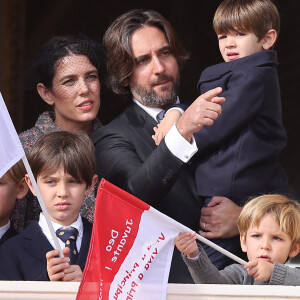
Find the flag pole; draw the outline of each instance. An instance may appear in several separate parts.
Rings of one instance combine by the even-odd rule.
[[[226,256],[239,263],[239,264],[246,265],[244,264],[248,263],[239,257],[221,247],[207,239],[196,233],[196,236],[198,240],[213,248]]]
[[[15,128],[11,119],[3,98],[0,91],[0,137],[2,142],[7,144],[4,148],[0,143],[0,152],[1,156],[0,171],[1,176],[10,168],[17,162],[18,162],[21,158],[23,162],[35,191],[36,191],[38,200],[41,207],[44,215],[56,248],[60,251],[60,256],[63,256],[63,254],[57,237],[54,231],[54,229],[47,210],[43,201],[38,187],[27,159],[23,148]]]
[[[60,252],[60,256],[63,257],[62,249],[61,248],[57,237],[52,224],[50,217],[43,200],[35,179],[27,159],[26,155],[25,154],[22,158],[25,167],[35,191],[44,216],[45,218],[56,248]]]

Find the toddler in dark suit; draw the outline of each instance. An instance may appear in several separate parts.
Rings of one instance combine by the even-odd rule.
[[[242,254],[239,243],[237,221],[243,203],[250,197],[271,193],[282,193],[294,197],[293,192],[288,185],[287,178],[278,161],[278,153],[286,146],[286,135],[282,122],[282,114],[279,83],[276,69],[277,61],[276,51],[271,50],[277,38],[280,27],[280,18],[276,6],[269,0],[226,0],[221,3],[216,12],[213,21],[214,29],[218,37],[220,51],[225,62],[206,68],[202,73],[197,87],[201,94],[213,88],[221,87],[223,91],[220,95],[227,99],[222,106],[222,112],[211,127],[204,127],[194,135],[197,143],[198,150],[195,163],[196,167],[195,175],[198,195],[202,198],[205,205],[201,212],[200,227],[200,234],[206,238],[213,239],[215,243],[238,255]],[[157,144],[174,122],[178,119],[179,111],[174,109],[169,111],[157,130],[154,138]],[[231,263],[229,259],[210,247],[203,245],[213,263],[220,269]]]
[[[20,160],[5,173],[0,179],[0,246],[7,240],[17,234],[10,221],[10,216],[15,206],[16,200],[21,199],[26,195],[28,191],[28,187],[25,181],[25,177],[26,171],[22,161]]]
[[[246,253],[249,260],[245,265],[235,263],[227,267],[223,270],[219,271],[213,266],[207,257],[201,246],[198,246],[195,240],[196,236],[194,232],[189,232],[181,233],[175,238],[175,242],[178,249],[183,254],[183,258],[189,269],[196,284],[231,284],[260,285],[264,284],[269,285],[283,285],[300,286],[300,269],[285,265],[289,258],[295,257],[300,252],[300,206],[299,202],[290,199],[282,195],[275,194],[273,195],[263,195],[255,198],[248,202],[243,208],[238,220],[238,226],[240,234],[240,241],[242,249]]]
[[[88,136],[84,132],[75,133],[58,131],[43,135],[35,144],[29,156],[29,161],[39,189],[48,212],[54,229],[59,237],[59,242],[63,251],[64,257],[59,257],[59,251],[54,249],[55,245],[49,230],[45,216],[41,212],[39,221],[33,221],[20,234],[6,242],[0,250],[1,263],[0,268],[0,280],[22,280],[81,281],[82,273],[88,252],[92,229],[92,225],[85,219],[80,216],[79,211],[85,198],[94,186],[97,181],[94,147]],[[36,192],[27,173],[24,179],[35,196]],[[69,232],[73,233],[69,236],[65,237]]]

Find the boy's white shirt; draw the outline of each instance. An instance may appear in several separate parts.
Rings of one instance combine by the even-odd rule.
[[[0,228],[0,240],[9,228],[10,228],[10,225],[11,223],[9,219],[8,223],[1,227]]]
[[[81,217],[79,213],[77,220],[73,223],[67,226],[71,226],[77,229],[79,234],[78,235],[76,241],[76,246],[79,253],[80,250],[82,241],[83,233],[83,223]],[[41,211],[38,223],[49,242],[53,247],[55,250],[55,245],[49,230],[45,217]],[[55,232],[60,228],[64,226],[53,221],[51,221]],[[58,238],[59,242],[60,245],[62,249],[65,248],[65,244],[62,240]]]

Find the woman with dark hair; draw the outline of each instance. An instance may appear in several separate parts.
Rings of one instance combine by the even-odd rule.
[[[43,113],[39,117],[34,127],[20,134],[20,140],[26,152],[29,153],[32,147],[39,138],[46,133],[61,130],[73,132],[80,131],[84,131],[90,136],[94,130],[102,126],[97,117],[100,106],[100,77],[102,73],[103,58],[100,44],[88,39],[78,39],[71,36],[54,36],[43,45],[29,71],[29,76],[33,85],[42,99],[54,109]],[[38,219],[40,209],[39,202],[30,194],[25,198],[19,202],[12,215],[12,221],[15,228],[18,231],[22,230],[30,221]],[[93,214],[95,195],[94,190],[86,199],[80,213],[90,221],[93,221]]]

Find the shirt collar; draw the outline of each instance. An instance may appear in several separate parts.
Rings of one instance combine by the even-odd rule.
[[[162,108],[152,107],[147,106],[143,105],[143,104],[133,97],[132,100],[145,111],[156,121],[157,121],[157,115],[163,110]],[[176,104],[180,103],[179,97],[177,95]]]
[[[0,240],[9,228],[10,228],[10,225],[11,223],[9,219],[8,223],[1,227],[0,228]]]
[[[77,229],[80,237],[84,236],[83,235],[83,224],[82,219],[80,215],[79,214],[77,220],[73,223],[68,225]],[[46,219],[42,212],[40,214],[39,224],[45,234],[49,234],[50,236],[50,231],[46,221]],[[62,225],[57,223],[53,221],[51,221],[55,232],[62,227],[63,227]]]

